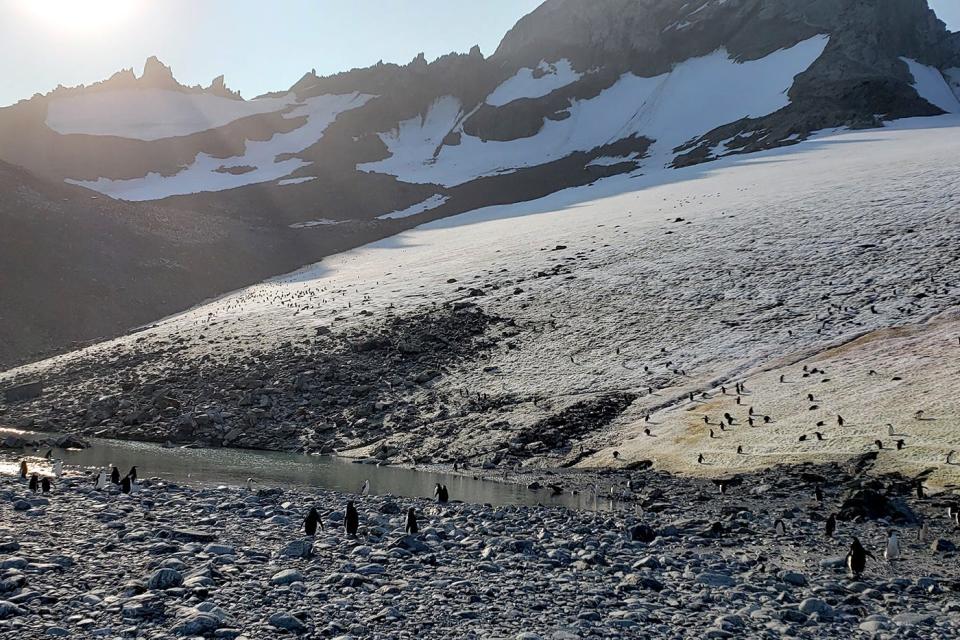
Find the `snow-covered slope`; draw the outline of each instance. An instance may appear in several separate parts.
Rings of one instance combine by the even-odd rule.
[[[290,105],[296,97],[291,95],[275,98],[263,98],[247,101],[231,99],[215,95],[159,89],[123,89],[110,91],[103,91],[56,98],[49,102],[46,125],[60,134],[81,134],[101,136],[115,136],[147,141],[192,134],[220,127],[248,116],[279,111]]]
[[[589,151],[625,138],[641,136],[655,141],[645,167],[652,171],[662,169],[674,160],[674,148],[728,122],[767,115],[790,104],[787,93],[797,75],[808,69],[823,52],[830,38],[818,35],[785,50],[775,52],[759,60],[736,62],[722,49],[704,57],[689,59],[663,75],[646,78],[627,73],[595,98],[573,102],[565,111],[566,119],[546,121],[536,135],[504,142],[483,140],[465,133],[462,126],[463,106],[450,95],[433,104],[425,117],[405,121],[394,131],[380,136],[390,153],[389,159],[361,165],[361,170],[391,174],[406,182],[438,184],[451,187],[484,177],[548,163],[579,151]],[[452,132],[458,135],[457,144],[443,145],[443,140]]]
[[[541,62],[535,69],[525,68],[520,69],[514,76],[505,81],[492,92],[486,99],[487,104],[498,107],[506,105],[516,100],[539,98],[548,95],[556,90],[567,86],[580,79],[582,75],[573,69],[569,60],[563,59],[553,63]]]
[[[219,299],[131,336],[5,376],[45,376],[51,389],[44,401],[8,412],[9,419],[67,420],[132,374],[108,364],[129,357],[140,380],[166,370],[174,341],[180,374],[167,392],[186,400],[194,387],[235,389],[238,380],[217,378],[225,363],[248,362],[248,379],[270,381],[269,410],[226,417],[220,433],[235,428],[248,435],[286,432],[294,449],[309,430],[290,427],[301,401],[293,382],[268,368],[268,354],[299,348],[330,332],[357,354],[390,342],[389,327],[398,322],[471,308],[498,320],[494,345],[478,360],[445,363],[430,379],[402,379],[388,371],[369,380],[382,394],[372,406],[343,405],[324,415],[323,442],[341,449],[374,443],[396,452],[394,458],[544,461],[549,464],[577,462],[590,465],[654,461],[661,468],[716,474],[760,466],[850,457],[869,450],[891,422],[906,435],[908,451],[881,451],[877,469],[910,472],[934,468],[933,482],[956,481],[957,465],[944,465],[945,453],[957,446],[956,324],[926,324],[960,304],[960,228],[958,224],[960,125],[957,115],[904,121],[884,129],[824,135],[781,149],[635,178],[620,176],[519,205],[486,208],[434,222]],[[599,402],[620,393],[635,398],[606,425],[565,435],[555,447],[536,443],[534,427],[581,403]],[[90,429],[174,438],[179,417],[130,427],[124,409]],[[318,357],[293,359],[322,381],[353,374]],[[838,412],[850,418],[847,428],[826,427],[827,439],[801,445],[797,438]],[[740,423],[713,440],[701,423],[704,412],[715,420],[726,410]],[[900,325],[908,341],[882,339],[838,349],[837,345]],[[747,379],[746,403],[721,395],[719,386]],[[748,406],[774,418],[770,426],[746,426]],[[802,364],[822,364],[831,380],[802,378]],[[431,357],[421,346],[398,344],[412,360]],[[809,411],[805,393],[815,393],[819,408]],[[187,403],[184,412],[217,410]],[[912,415],[921,408],[931,420],[919,422]],[[705,452],[709,465],[696,465],[697,452]]]
[[[927,65],[923,65],[916,61],[908,58],[901,58],[908,66],[914,81],[912,85],[920,96],[946,113],[960,113],[960,100],[951,88],[944,73],[934,67]]]

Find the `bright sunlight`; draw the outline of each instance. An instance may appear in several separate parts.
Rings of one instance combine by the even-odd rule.
[[[99,33],[120,25],[131,17],[141,5],[140,0],[22,0],[18,3],[24,14],[49,28],[63,32],[82,34]]]

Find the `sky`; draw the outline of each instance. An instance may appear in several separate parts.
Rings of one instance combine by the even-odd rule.
[[[185,85],[206,84],[223,73],[229,86],[248,98],[267,92],[287,89],[312,68],[322,75],[372,65],[378,61],[407,63],[422,51],[431,60],[453,51],[466,52],[476,44],[486,56],[492,54],[504,34],[521,18],[539,5],[541,0],[287,0],[0,0],[0,59],[5,61],[0,89],[0,107],[53,89],[59,84],[70,86],[103,80],[122,68],[132,67],[139,74],[147,57],[155,55],[172,68],[176,78]]]
[[[187,85],[206,84],[223,73],[229,86],[248,97],[288,88],[312,68],[322,75],[374,64],[378,61],[407,63],[422,51],[430,61],[451,51],[466,52],[477,43],[485,55],[492,54],[503,35],[519,18],[533,10],[541,0],[247,0],[0,0],[0,60],[6,61],[0,92],[0,107],[53,89],[59,84],[70,86],[103,80],[122,68],[132,68],[139,74],[146,58],[154,54],[171,67],[178,80]],[[960,0],[930,0],[931,5],[952,30],[960,30]]]

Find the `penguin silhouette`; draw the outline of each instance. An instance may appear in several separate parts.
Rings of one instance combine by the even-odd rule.
[[[107,475],[105,470],[101,469],[98,474],[95,480],[95,489],[102,490],[106,488],[107,479]]]
[[[307,536],[315,536],[318,526],[322,532],[323,526],[319,513],[315,507],[311,507],[304,521],[304,531]]]
[[[406,534],[417,534],[419,531],[414,507],[410,507],[407,513],[405,531]]]
[[[826,537],[832,537],[836,530],[837,526],[837,522],[836,518],[834,514],[830,514],[827,519],[825,527],[825,533]]]
[[[121,481],[119,469],[115,466],[113,466],[110,473],[110,479],[113,484],[120,484],[120,479]]]
[[[777,519],[774,524],[775,531],[777,535],[784,535],[786,530],[784,521],[781,519]]]
[[[915,488],[916,490],[916,495],[918,500],[922,500],[925,499],[924,487],[922,481],[918,481]]]
[[[698,464],[704,464],[704,457],[702,453],[700,453],[697,460]]]
[[[873,555],[863,547],[858,539],[855,536],[852,540],[851,546],[846,558],[846,563],[847,567],[855,579],[860,578],[866,566],[866,558],[869,557],[875,559]]]
[[[134,464],[131,468],[127,475],[132,481],[136,481],[138,478],[137,468]]]
[[[123,478],[120,483],[121,492],[125,494],[131,494],[132,481],[129,475]]]
[[[898,450],[902,450],[905,446],[905,442],[903,439],[899,439],[895,441],[896,443],[896,449]]]
[[[27,463],[25,460],[21,460],[20,465],[20,479],[27,479],[29,471]]]
[[[51,488],[51,483],[49,477],[44,477],[41,481],[41,485],[42,493],[46,494],[50,492]]]
[[[823,502],[824,496],[822,489],[818,484],[816,487],[815,485],[815,498],[818,503],[819,503]]]
[[[37,493],[39,489],[39,478],[38,474],[34,473],[30,476],[29,484],[29,488],[32,492]]]
[[[356,537],[359,527],[359,515],[353,501],[348,501],[346,509],[345,521],[345,529],[348,536],[352,537]]]

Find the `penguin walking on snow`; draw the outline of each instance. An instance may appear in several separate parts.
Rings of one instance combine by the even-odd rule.
[[[414,507],[410,507],[408,510],[406,520],[405,533],[410,535],[417,534],[419,530]]]
[[[846,566],[856,580],[860,578],[866,566],[866,558],[869,557],[875,559],[873,555],[863,547],[858,539],[855,536],[852,540],[851,546],[846,558]]]
[[[346,532],[349,537],[356,537],[359,527],[359,515],[353,501],[348,501],[346,509],[345,522],[345,528]]]
[[[900,559],[901,552],[897,532],[891,529],[888,533],[886,547],[884,551],[884,556],[887,561],[890,562]]]
[[[311,507],[309,512],[304,521],[304,530],[306,535],[312,537],[316,534],[318,527],[323,531],[323,525],[319,513],[315,507]]]

